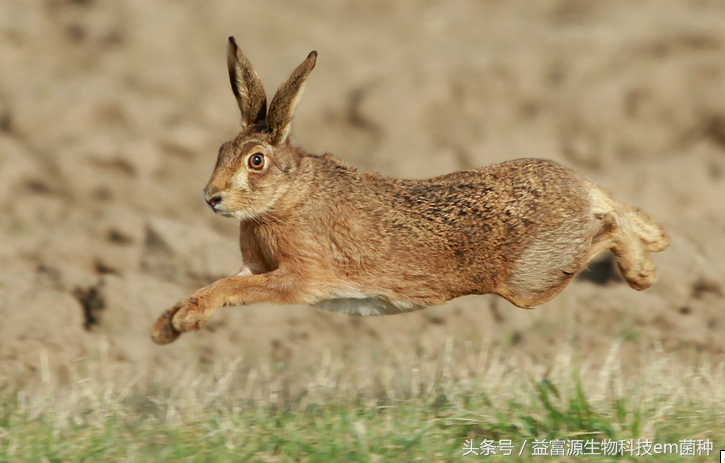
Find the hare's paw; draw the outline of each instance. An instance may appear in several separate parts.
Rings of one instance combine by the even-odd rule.
[[[190,331],[197,331],[203,328],[210,313],[206,308],[205,298],[197,296],[191,296],[173,307],[167,310],[158,318],[153,327],[151,336],[153,341],[158,344],[168,344],[175,341],[182,333]]]
[[[630,286],[634,289],[640,291],[647,289],[653,285],[657,278],[657,273],[654,262],[649,255],[646,255],[638,266],[631,271],[624,273],[625,278]]]
[[[191,296],[179,304],[179,308],[173,316],[171,320],[174,329],[180,333],[192,331],[199,331],[205,326],[210,312],[205,308],[204,298],[196,296]]]
[[[172,308],[165,311],[156,321],[152,329],[151,337],[154,342],[159,345],[168,344],[176,340],[182,333],[176,330],[172,324],[172,319],[181,306],[181,302]]]

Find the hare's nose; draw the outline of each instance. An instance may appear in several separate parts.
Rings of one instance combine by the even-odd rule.
[[[215,206],[220,203],[222,199],[222,195],[216,195],[206,199],[206,201],[212,209],[215,209]]]

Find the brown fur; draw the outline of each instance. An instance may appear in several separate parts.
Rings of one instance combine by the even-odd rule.
[[[663,227],[639,210],[623,202],[582,175],[548,160],[524,159],[510,161],[477,170],[458,172],[426,180],[400,180],[354,169],[332,155],[311,156],[289,142],[289,129],[305,80],[315,63],[316,53],[311,53],[276,93],[265,121],[266,98],[256,73],[230,37],[229,55],[230,79],[242,113],[243,131],[220,149],[218,161],[204,194],[215,212],[240,219],[240,245],[244,264],[239,274],[211,283],[164,313],[153,327],[152,339],[159,344],[171,343],[183,332],[200,329],[218,307],[262,302],[314,304],[323,310],[364,315],[402,312],[440,304],[462,295],[496,293],[520,307],[533,307],[556,297],[599,251],[611,249],[627,282],[635,289],[642,290],[652,285],[657,275],[649,252],[666,250],[670,240]],[[263,156],[264,166],[258,169],[249,166],[255,155]]]

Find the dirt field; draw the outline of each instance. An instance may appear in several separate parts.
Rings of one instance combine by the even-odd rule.
[[[725,349],[725,30],[725,3],[705,0],[595,1],[388,1],[348,2],[281,1],[4,0],[0,5],[0,377],[23,381],[43,371],[62,381],[79,362],[100,359],[123,368],[144,381],[160,381],[192,368],[237,358],[286,368],[292,381],[304,385],[327,357],[340,358],[353,369],[375,368],[383,358],[399,363],[437,361],[448,339],[457,357],[487,347],[501,348],[502,354],[545,365],[565,347],[594,362],[604,359],[613,344],[622,343],[618,354],[625,367],[636,368],[644,354],[659,349],[689,358],[694,351],[721,359]],[[642,294],[628,288],[606,260],[554,300],[533,311],[521,310],[494,296],[465,297],[441,307],[404,315],[364,319],[319,313],[306,306],[252,306],[219,310],[203,332],[186,335],[170,346],[156,347],[148,336],[153,321],[164,310],[201,285],[238,271],[237,224],[210,212],[201,195],[221,143],[236,134],[240,117],[226,76],[225,47],[229,35],[234,35],[271,92],[313,48],[320,54],[298,109],[294,131],[297,142],[313,153],[332,152],[355,166],[397,176],[421,178],[521,157],[546,157],[580,170],[665,224],[673,238],[670,250],[655,256],[661,280]]]

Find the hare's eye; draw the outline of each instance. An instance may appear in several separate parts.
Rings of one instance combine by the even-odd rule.
[[[248,158],[248,165],[250,169],[257,170],[261,170],[264,166],[265,162],[264,155],[260,153],[255,153]]]

